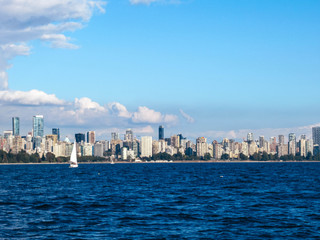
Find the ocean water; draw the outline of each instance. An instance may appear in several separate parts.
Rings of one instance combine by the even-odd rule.
[[[0,239],[272,239],[320,239],[320,163],[154,163],[144,164],[80,164],[78,169],[71,169],[66,165],[0,165]]]

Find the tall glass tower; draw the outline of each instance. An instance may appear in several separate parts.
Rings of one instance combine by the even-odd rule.
[[[312,130],[312,134],[313,144],[317,144],[320,145],[320,127],[313,127]]]
[[[161,124],[159,127],[159,140],[164,139],[164,128]]]
[[[15,136],[19,136],[20,134],[20,122],[19,117],[13,117],[12,120],[12,127],[13,135]]]
[[[43,137],[44,135],[44,120],[43,115],[35,115],[37,116],[33,116],[33,137]]]
[[[59,128],[52,128],[52,133],[53,135],[57,135],[57,140],[60,141],[60,133]]]

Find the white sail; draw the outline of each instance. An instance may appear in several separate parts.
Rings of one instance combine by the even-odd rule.
[[[70,159],[70,167],[78,167],[77,159],[76,146],[76,142],[74,142],[74,143]]]

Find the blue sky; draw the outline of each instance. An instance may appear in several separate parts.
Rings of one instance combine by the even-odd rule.
[[[127,0],[109,1],[104,7],[105,13],[95,9],[87,20],[80,20],[82,27],[72,31],[67,30],[58,33],[70,38],[67,42],[75,45],[64,47],[50,47],[54,40],[44,41],[42,36],[20,41],[12,40],[2,44],[18,44],[22,42],[30,48],[28,54],[17,54],[6,61],[13,66],[7,70],[9,90],[27,92],[34,89],[55,95],[57,99],[65,101],[67,109],[77,99],[86,98],[106,108],[107,115],[100,114],[108,123],[89,118],[90,113],[82,113],[87,121],[79,121],[79,115],[74,128],[72,122],[64,123],[62,117],[55,123],[50,115],[46,117],[47,128],[58,126],[69,136],[75,131],[81,131],[95,129],[100,132],[101,138],[109,138],[109,131],[121,131],[129,127],[141,131],[140,135],[156,135],[158,124],[165,124],[168,135],[181,132],[190,137],[203,136],[214,139],[222,136],[240,138],[246,130],[269,136],[274,135],[276,130],[283,134],[309,126],[304,132],[310,135],[310,126],[319,123],[320,114],[318,110],[320,77],[320,1],[225,0],[151,1],[134,4]],[[9,104],[3,99],[4,109],[13,114],[17,108],[26,111],[25,118],[46,109],[61,107],[61,104],[43,103],[27,105],[21,101],[16,103],[12,100]],[[109,103],[120,103],[130,113],[124,117],[117,113],[111,116]],[[139,107],[145,107],[161,114],[157,119],[149,119],[151,112],[138,111]],[[10,117],[1,117],[1,128],[10,128]],[[189,121],[182,115],[181,111],[190,116]],[[53,17],[51,23],[56,25],[57,17]],[[139,118],[133,119],[133,114],[139,112]],[[67,22],[73,18],[65,19],[57,19],[62,22]],[[164,121],[166,115],[171,116],[171,120]]]

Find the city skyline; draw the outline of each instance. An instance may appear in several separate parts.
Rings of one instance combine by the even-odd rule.
[[[85,142],[93,144],[97,141],[111,140],[132,141],[136,138],[149,137],[153,137],[154,139],[163,140],[173,136],[177,136],[181,139],[187,139],[190,141],[196,141],[200,138],[205,138],[211,141],[217,141],[217,140],[222,142],[226,139],[235,140],[239,142],[260,142],[261,145],[261,137],[264,142],[265,136],[264,134],[256,135],[252,132],[247,132],[245,137],[244,135],[240,138],[231,138],[226,136],[222,137],[215,138],[212,136],[207,136],[199,135],[195,138],[189,137],[180,132],[181,133],[170,133],[167,137],[165,134],[165,128],[163,125],[159,125],[157,134],[151,135],[146,134],[142,135],[138,135],[130,128],[126,129],[125,132],[121,132],[117,131],[110,132],[109,137],[105,138],[96,138],[96,131],[91,129],[92,130],[86,130],[83,132],[74,132],[73,135],[65,136],[65,140],[66,139],[72,140],[76,142]],[[42,115],[36,115],[32,117],[32,124],[31,131],[24,135],[25,136],[19,134],[20,130],[20,117],[12,117],[12,126],[11,130],[7,129],[0,132],[0,137],[8,135],[10,132],[12,136],[25,137],[31,136],[34,138],[43,138],[49,135],[57,135],[57,141],[65,141],[62,139],[60,139],[60,128],[51,128],[48,134],[43,130],[45,129],[44,116]],[[293,141],[296,142],[298,138],[303,139],[311,139],[315,145],[320,145],[320,126],[313,126],[310,133],[305,133],[307,132],[297,134],[293,132],[288,133],[287,137],[282,133],[278,133],[270,137],[265,137],[270,139],[270,143],[271,141],[277,142],[276,140],[278,137],[278,143],[282,144],[287,140],[288,144]]]
[[[267,138],[281,134],[286,136],[290,133],[305,134],[310,138],[312,126],[320,126],[320,114],[317,109],[320,68],[319,49],[320,35],[318,29],[320,2],[316,1],[303,2],[299,1],[219,1],[124,0],[118,1],[70,1],[54,0],[45,4],[29,3],[27,8],[24,1],[1,1],[0,18],[0,103],[2,113],[0,119],[0,129],[5,130],[11,129],[10,119],[16,115],[20,120],[20,136],[29,133],[32,116],[42,114],[46,120],[44,132],[49,134],[52,128],[60,128],[61,138],[94,129],[98,138],[108,138],[111,132],[124,132],[130,127],[136,134],[157,137],[158,125],[164,125],[168,135],[182,133],[192,139],[202,136],[218,139],[224,138],[241,139],[250,131],[256,136],[263,135]]]

